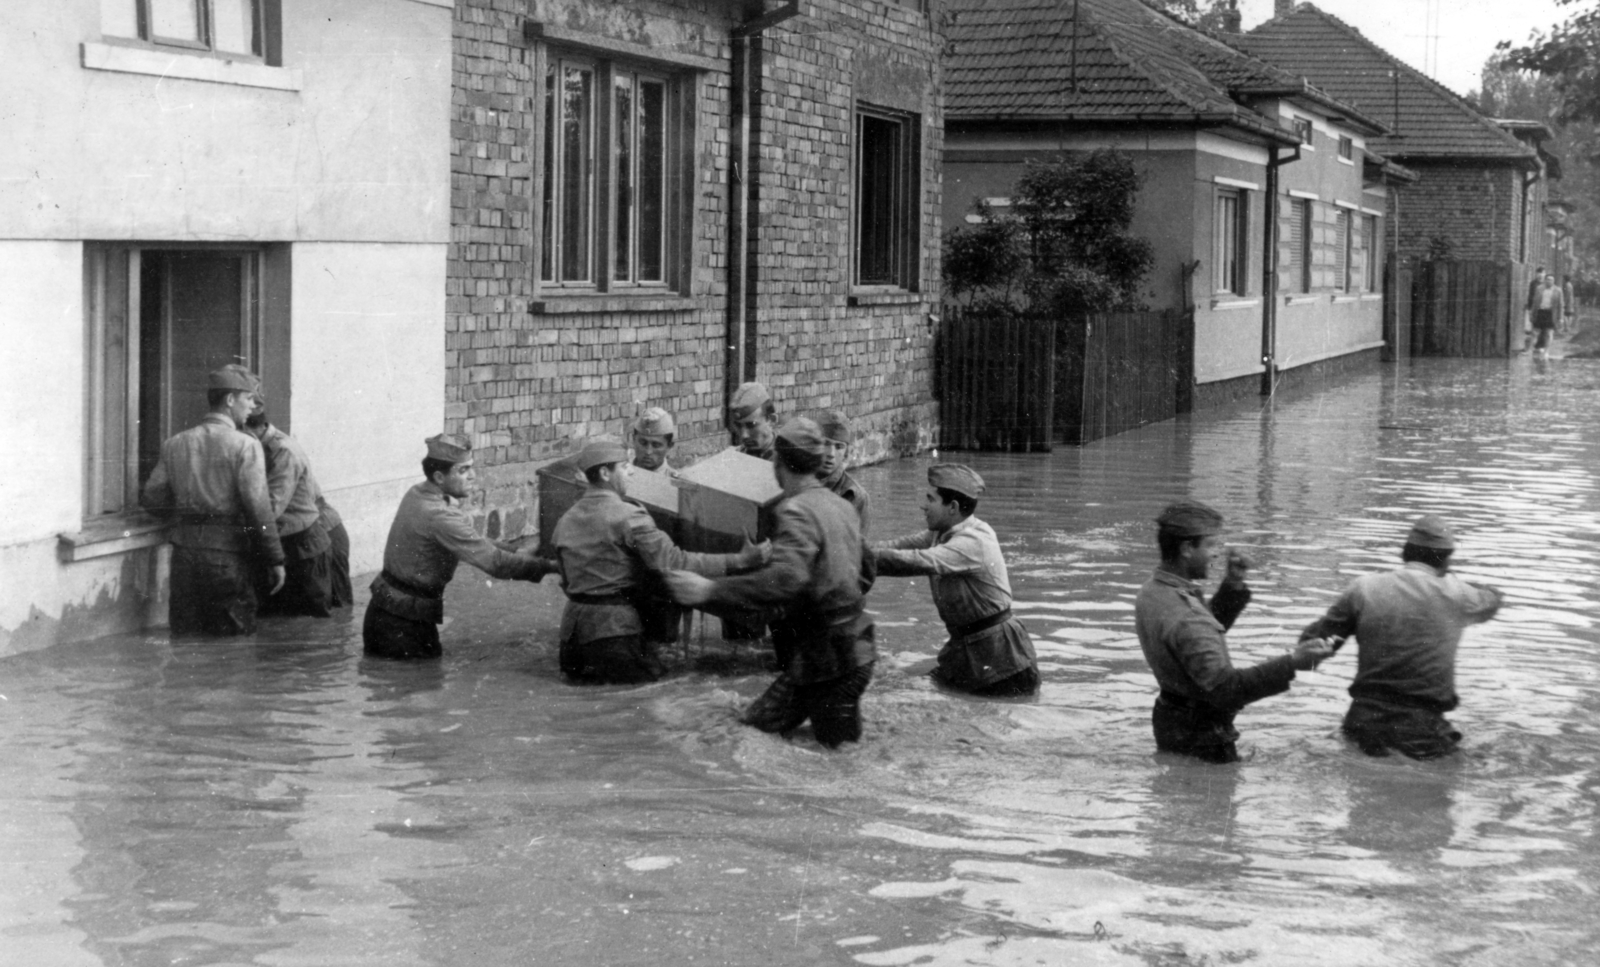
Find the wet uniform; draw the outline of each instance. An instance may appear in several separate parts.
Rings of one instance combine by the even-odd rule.
[[[862,556],[859,521],[853,508],[812,478],[804,478],[796,492],[776,505],[771,562],[754,573],[715,580],[709,603],[726,607],[782,609],[781,617],[774,619],[773,638],[780,665],[780,677],[748,709],[743,721],[765,731],[787,733],[810,718],[818,741],[829,747],[859,739],[861,732],[859,700],[870,679],[876,655],[873,624],[865,613],[860,568]]]
[[[321,504],[321,492],[303,449],[298,442],[274,426],[268,425],[259,437],[266,457],[268,485],[279,536],[285,556],[286,580],[279,594],[271,598],[263,610],[279,613],[327,617],[332,603],[331,541]]]
[[[319,494],[318,501],[322,523],[330,538],[329,564],[330,568],[330,589],[329,608],[337,608],[349,606],[354,603],[353,589],[349,569],[350,540],[337,510]]]
[[[1289,654],[1244,669],[1232,666],[1224,634],[1252,597],[1245,584],[1224,582],[1207,606],[1196,583],[1159,568],[1139,592],[1135,607],[1136,628],[1143,653],[1162,690],[1152,713],[1153,730],[1159,750],[1187,754],[1212,762],[1236,762],[1238,732],[1232,725],[1237,712],[1251,702],[1287,691],[1296,674]]]
[[[169,538],[174,546],[171,571],[169,622],[173,634],[248,634],[254,630],[258,600],[250,563],[252,553],[270,567],[284,564],[284,553],[277,535],[267,483],[265,457],[260,441],[238,429],[230,416],[211,412],[197,425],[163,442],[160,458],[142,492],[142,504],[157,515],[177,518]]]
[[[591,486],[558,520],[552,538],[567,600],[559,632],[561,670],[573,680],[597,683],[630,683],[656,680],[662,672],[658,662],[644,647],[646,627],[639,614],[645,591],[652,578],[669,569],[689,570],[708,576],[723,575],[740,555],[695,553],[679,549],[659,527],[644,508],[607,489]]]
[[[1422,562],[1412,561],[1397,570],[1358,578],[1322,616],[1306,628],[1301,638],[1355,635],[1358,641],[1358,671],[1349,692],[1353,699],[1343,723],[1343,731],[1370,755],[1383,755],[1392,749],[1414,758],[1433,758],[1453,752],[1462,737],[1443,716],[1459,704],[1454,685],[1456,654],[1465,626],[1490,620],[1500,607],[1501,595],[1493,588],[1480,588]]]
[[[842,470],[833,476],[822,481],[825,487],[851,504],[857,513],[863,538],[868,533],[869,523],[868,494],[847,471]]]
[[[386,658],[434,658],[443,654],[437,627],[443,620],[443,594],[461,560],[496,578],[538,581],[548,572],[541,562],[510,553],[476,533],[469,515],[451,502],[435,482],[425,481],[412,487],[402,500],[385,543],[383,570],[371,585],[372,597],[362,624],[365,653]]]
[[[975,516],[969,516],[942,533],[930,530],[900,538],[874,550],[878,574],[892,576],[928,575],[933,600],[951,637],[938,654],[937,677],[947,685],[972,692],[999,694],[1030,693],[1038,689],[1037,659],[1027,630],[1011,613],[1012,596],[1006,567],[996,535],[990,525]]]

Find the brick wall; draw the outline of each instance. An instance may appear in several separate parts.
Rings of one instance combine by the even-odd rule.
[[[1400,192],[1400,255],[1409,259],[1425,258],[1431,237],[1442,234],[1454,243],[1453,256],[1463,260],[1519,260],[1519,236],[1522,226],[1520,213],[1522,205],[1521,172],[1508,167],[1436,164],[1403,159],[1420,177],[1416,183],[1405,185]],[[1539,244],[1543,231],[1542,205],[1535,206],[1531,253]]]
[[[457,0],[452,103],[452,234],[447,281],[445,429],[472,437],[485,486],[479,521],[494,535],[521,533],[534,522],[534,471],[592,433],[624,434],[627,422],[646,406],[663,405],[678,419],[678,464],[725,447],[722,406],[726,383],[731,27],[740,5],[716,0],[637,0],[624,5],[598,0]],[[826,406],[850,413],[862,438],[851,457],[857,463],[926,448],[934,439],[936,408],[931,399],[931,333],[926,320],[936,297],[939,190],[938,38],[925,15],[879,0],[823,0],[805,5],[807,15],[769,29],[757,45],[761,81],[758,161],[750,202],[759,212],[753,273],[757,376],[772,387],[780,412]],[[635,52],[647,47],[714,60],[721,68],[689,71],[694,128],[685,281],[671,297],[642,301],[553,298],[535,282],[540,202],[534,47],[522,39],[524,20],[556,25]],[[852,104],[863,82],[876,91],[914,77],[922,125],[922,248],[919,292],[852,300],[848,269]]]

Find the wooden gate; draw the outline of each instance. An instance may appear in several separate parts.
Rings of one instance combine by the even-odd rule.
[[[1064,442],[1082,444],[1170,418],[1192,408],[1192,382],[1193,312],[1169,311],[1101,314],[1067,322],[1058,338],[1058,371],[1061,375],[1056,403],[1057,437]]]
[[[1413,356],[1490,357],[1510,355],[1520,347],[1524,295],[1521,268],[1509,262],[1440,260],[1416,263],[1413,273],[1410,351]]]
[[[1054,395],[1055,326],[1050,320],[1023,314],[975,313],[962,307],[946,305],[936,353],[941,422],[941,446],[949,448],[1025,452],[1051,450],[1053,442],[1052,403]]]

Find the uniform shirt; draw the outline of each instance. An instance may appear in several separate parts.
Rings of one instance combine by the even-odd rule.
[[[823,481],[825,487],[851,504],[856,510],[860,525],[860,532],[864,538],[868,530],[869,518],[867,493],[848,472],[841,470],[837,475]]]
[[[1136,628],[1143,653],[1163,692],[1229,715],[1250,703],[1287,690],[1296,673],[1287,654],[1244,669],[1233,667],[1224,634],[1248,602],[1251,592],[1241,583],[1235,586],[1225,582],[1207,607],[1196,583],[1159,568],[1138,593],[1135,610]]]
[[[1353,582],[1322,618],[1308,626],[1301,638],[1355,635],[1359,644],[1357,677],[1349,690],[1354,697],[1411,699],[1424,706],[1447,712],[1458,704],[1454,684],[1455,659],[1464,627],[1489,620],[1499,608],[1502,598],[1496,589],[1476,587],[1451,574],[1442,574],[1426,563],[1412,561],[1391,572],[1364,576]]]
[[[651,573],[687,569],[710,577],[724,574],[737,555],[696,553],[681,550],[656,524],[647,511],[610,490],[591,486],[560,518],[551,537],[567,596],[629,596],[637,591]],[[583,642],[640,633],[642,629],[634,606],[621,604],[591,604],[569,601],[563,618],[562,639]]]
[[[316,522],[322,514],[317,502],[321,497],[320,488],[311,470],[304,450],[298,442],[275,426],[268,425],[260,438],[267,460],[268,488],[280,538],[300,533]]]
[[[942,533],[930,530],[897,539],[875,550],[879,574],[891,576],[927,575],[932,596],[941,618],[952,634],[962,627],[1010,608],[1013,600],[1007,570],[997,538],[991,526],[975,516],[969,516]]]
[[[534,579],[543,573],[536,563],[500,548],[492,542],[476,533],[471,518],[451,502],[434,482],[425,481],[412,487],[403,498],[390,529],[384,551],[384,572],[408,586],[435,597],[440,596],[454,575],[458,561],[464,561],[494,577],[505,579],[524,577]]]
[[[155,514],[179,518],[171,538],[175,545],[245,553],[253,540],[270,566],[283,564],[284,556],[275,526],[267,484],[264,451],[256,438],[239,430],[229,415],[211,412],[196,426],[180,432],[162,444],[159,460],[142,492],[142,504]]]
[[[860,586],[861,546],[859,520],[853,508],[811,476],[797,482],[797,490],[775,505],[771,560],[766,567],[748,574],[716,579],[709,603],[746,610],[771,610],[782,605],[782,617],[774,622],[774,645],[787,659],[786,671],[802,684],[838,678],[875,659],[870,620],[864,612],[864,594]]]

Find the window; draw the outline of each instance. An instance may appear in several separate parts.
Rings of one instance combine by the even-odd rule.
[[[1248,195],[1246,190],[1223,188],[1217,190],[1214,232],[1214,291],[1220,294],[1244,295],[1248,292],[1246,267],[1248,247]]]
[[[1295,116],[1292,120],[1293,129],[1302,145],[1311,146],[1313,142],[1314,131],[1312,121],[1306,118]]]
[[[1334,287],[1336,291],[1347,292],[1351,290],[1352,270],[1352,249],[1351,214],[1348,210],[1341,208],[1336,211],[1335,266],[1335,276]]]
[[[1364,277],[1364,292],[1379,292],[1382,286],[1380,271],[1378,217],[1373,215],[1363,215],[1361,222],[1361,245],[1365,268]]]
[[[262,58],[266,56],[267,15],[274,0],[101,0],[102,33],[107,36],[141,41],[153,45],[229,55]]]
[[[573,56],[552,49],[547,56],[544,80],[539,275],[542,286],[604,291],[661,290],[673,284],[678,235],[671,227],[680,205],[673,197],[680,134],[673,123],[679,88],[675,77],[640,67]]]
[[[1353,140],[1348,136],[1340,136],[1338,143],[1338,155],[1340,159],[1353,162]]]
[[[916,288],[920,241],[920,144],[918,119],[912,115],[862,108],[856,111],[854,193],[852,217],[853,284],[863,286],[893,286],[909,290]]]
[[[1312,216],[1312,201],[1298,198],[1290,201],[1290,228],[1289,232],[1290,264],[1290,291],[1303,294],[1311,292],[1312,280],[1311,274],[1313,229]]]
[[[139,491],[156,464],[162,442],[177,431],[198,423],[207,411],[207,372],[234,361],[256,368],[260,353],[260,252],[248,249],[149,248],[121,245],[91,245],[86,248],[85,275],[88,338],[87,401],[86,518],[137,511]]]

